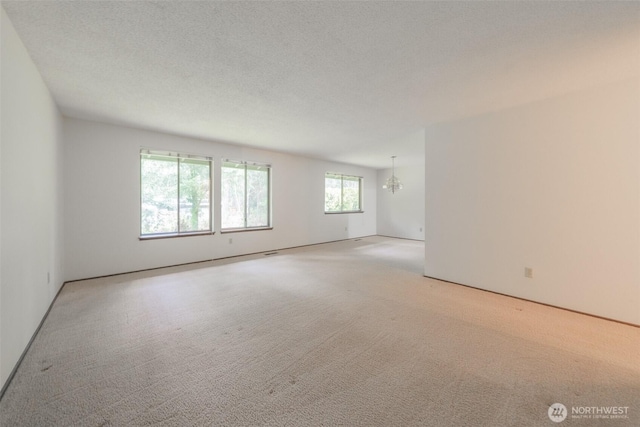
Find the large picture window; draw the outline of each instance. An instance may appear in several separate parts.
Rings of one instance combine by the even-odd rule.
[[[211,204],[211,158],[205,157],[147,150],[141,150],[140,156],[141,220],[141,237],[151,237],[203,233],[212,231]]]
[[[271,169],[270,165],[240,161],[226,160],[222,162],[221,177],[221,230],[231,230],[261,228],[267,228],[271,226],[270,202],[270,189]]]
[[[339,213],[362,212],[362,177],[345,175],[333,173],[325,173],[325,213]]]

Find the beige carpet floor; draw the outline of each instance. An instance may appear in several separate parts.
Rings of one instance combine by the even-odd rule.
[[[66,284],[0,404],[1,426],[210,426],[459,426],[640,425],[640,329],[638,328],[422,277],[423,243],[414,241],[374,237],[282,251],[270,256],[260,255]],[[553,403],[563,403],[571,413],[573,407],[627,406],[625,419],[570,418],[554,425],[547,413]]]

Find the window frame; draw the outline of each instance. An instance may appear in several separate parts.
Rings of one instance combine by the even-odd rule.
[[[363,182],[364,178],[361,176],[351,175],[333,172],[325,172],[325,190],[324,213],[329,215],[340,214],[364,213],[363,206]],[[344,182],[345,178],[356,178],[358,182],[358,209],[354,210],[345,210],[343,201],[344,197]],[[328,211],[326,203],[327,202],[326,181],[327,178],[333,178],[335,179],[340,178],[340,210]]]
[[[227,233],[244,232],[250,231],[269,230],[273,230],[272,219],[272,165],[267,163],[263,163],[225,158],[220,161],[220,197],[221,201],[220,206],[220,219],[221,217],[220,230],[221,234]],[[222,224],[223,213],[222,212],[222,196],[223,192],[222,188],[224,181],[222,177],[223,171],[225,164],[230,164],[240,165],[244,165],[244,226],[238,227],[224,227]],[[248,218],[248,186],[247,171],[250,166],[265,168],[267,171],[267,225],[261,226],[247,226]]]
[[[142,148],[139,154],[139,236],[139,240],[148,240],[194,236],[211,235],[215,234],[214,224],[213,220],[214,202],[214,175],[213,173],[214,161],[213,157],[209,156],[188,154],[180,152],[165,151]],[[177,179],[176,191],[177,211],[177,232],[174,231],[170,232],[143,233],[142,226],[143,186],[142,167],[142,162],[146,155],[147,158],[161,158],[176,159]],[[209,175],[208,179],[209,185],[209,228],[206,230],[180,231],[180,190],[181,186],[180,175],[180,168],[182,161],[187,161],[190,160],[207,162],[209,167]]]

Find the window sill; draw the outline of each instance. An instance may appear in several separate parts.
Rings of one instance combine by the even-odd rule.
[[[364,212],[363,210],[359,210],[357,211],[345,211],[333,212],[329,212],[325,211],[324,213],[327,215],[344,214],[365,213]]]
[[[273,230],[273,227],[255,227],[253,228],[233,228],[225,229],[220,231],[221,234],[233,233],[242,232],[258,231],[269,230]]]
[[[146,240],[153,240],[175,238],[187,237],[198,236],[202,236],[213,235],[216,233],[212,231],[206,231],[204,232],[180,233],[151,234],[147,235],[143,235],[139,236],[139,240],[143,241]]]

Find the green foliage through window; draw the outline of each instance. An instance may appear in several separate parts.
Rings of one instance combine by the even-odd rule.
[[[223,162],[221,173],[221,229],[262,228],[270,226],[270,173],[271,169],[269,165],[227,160]]]
[[[344,175],[331,173],[325,173],[325,212],[331,213],[344,212],[362,212],[361,200],[362,177]]]
[[[142,150],[140,159],[141,199],[141,236],[169,234],[180,234],[211,231],[211,160],[205,157],[185,156],[154,152],[147,150]]]

